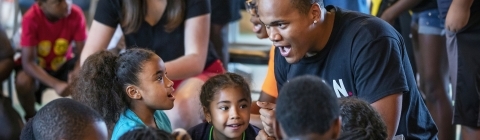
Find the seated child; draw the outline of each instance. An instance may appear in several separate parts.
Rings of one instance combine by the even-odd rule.
[[[360,99],[355,98],[351,97],[345,98],[339,98],[340,106],[340,115],[342,119],[342,130],[339,140],[349,140],[353,139],[360,140],[385,140],[387,137],[386,126],[379,114],[375,110],[370,104]]]
[[[50,102],[40,109],[36,115],[31,119],[28,122],[22,131],[21,136],[21,140],[33,140],[31,139],[44,140],[77,139],[102,140],[107,140],[108,138],[107,128],[102,116],[92,109],[71,99],[65,98],[60,98]]]
[[[292,79],[284,85],[280,91],[277,101],[275,115],[279,125],[275,128],[277,132],[281,132],[281,134],[276,134],[278,139],[280,135],[285,139],[319,140],[337,139],[339,135],[341,126],[339,106],[337,98],[331,87],[320,78],[315,76],[307,75],[305,76],[300,76]]]
[[[149,127],[144,127],[136,129],[135,129],[126,133],[118,139],[123,140],[191,140],[191,139],[187,132],[183,129],[176,129],[172,134],[165,131]]]
[[[87,37],[86,32],[86,23],[82,11],[78,6],[72,5],[70,0],[39,0],[24,14],[22,22],[22,31],[20,39],[20,45],[22,49],[20,59],[16,60],[16,89],[20,103],[25,112],[25,119],[32,117],[35,113],[35,100],[41,104],[41,96],[44,90],[49,87],[53,88],[60,96],[68,96],[68,92],[63,92],[68,86],[68,80],[70,76],[70,71],[80,68],[75,58],[79,57],[85,41]],[[75,44],[75,50],[71,46],[73,41]]]
[[[249,124],[250,119],[251,95],[249,86],[242,76],[232,73],[227,73],[225,74],[217,75],[206,81],[201,90],[200,99],[205,117],[207,122],[202,123],[188,130],[188,132],[191,136],[193,140],[204,140],[213,139],[217,140],[238,139],[236,140],[245,139],[252,140],[258,135],[259,128]]]
[[[108,51],[102,51],[88,57],[83,65],[78,77],[73,85],[72,98],[92,108],[100,113],[105,119],[113,140],[116,140],[125,133],[135,128],[147,126],[163,130],[168,132],[172,131],[170,122],[166,115],[162,110],[168,110],[173,108],[173,102],[175,98],[172,94],[174,90],[172,81],[167,78],[165,65],[162,59],[152,51],[138,48],[132,48],[118,55]]]

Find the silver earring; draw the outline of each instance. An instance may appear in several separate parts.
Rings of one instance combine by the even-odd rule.
[[[317,20],[313,20],[315,21],[312,23],[316,24],[317,22]]]

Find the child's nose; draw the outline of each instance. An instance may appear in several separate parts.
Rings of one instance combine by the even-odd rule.
[[[238,112],[238,108],[234,108],[230,110],[230,119],[239,119],[240,117],[239,113]]]

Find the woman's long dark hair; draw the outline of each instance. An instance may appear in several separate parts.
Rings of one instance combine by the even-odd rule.
[[[139,29],[141,25],[144,21],[147,13],[147,7],[146,0],[122,0],[123,5],[122,10],[122,14],[123,18],[122,19],[121,24],[124,29],[124,33],[127,34],[135,32]],[[166,32],[170,32],[177,28],[184,20],[185,10],[185,4],[184,0],[167,0],[167,5],[165,9],[167,21],[167,23],[164,27]]]

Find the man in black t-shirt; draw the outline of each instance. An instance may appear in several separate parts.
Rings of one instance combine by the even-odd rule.
[[[265,24],[270,39],[276,47],[274,62],[275,75],[278,89],[281,89],[285,82],[297,76],[308,74],[320,76],[332,86],[338,98],[353,96],[366,100],[379,112],[386,124],[389,139],[396,135],[404,135],[406,139],[437,139],[438,131],[418,91],[410,63],[405,48],[404,42],[399,33],[384,21],[366,14],[345,10],[332,6],[324,7],[322,0],[260,0],[258,4],[258,13],[261,21]],[[274,136],[272,125],[275,120],[274,112],[275,105],[271,103],[259,103],[264,129],[258,135]]]

